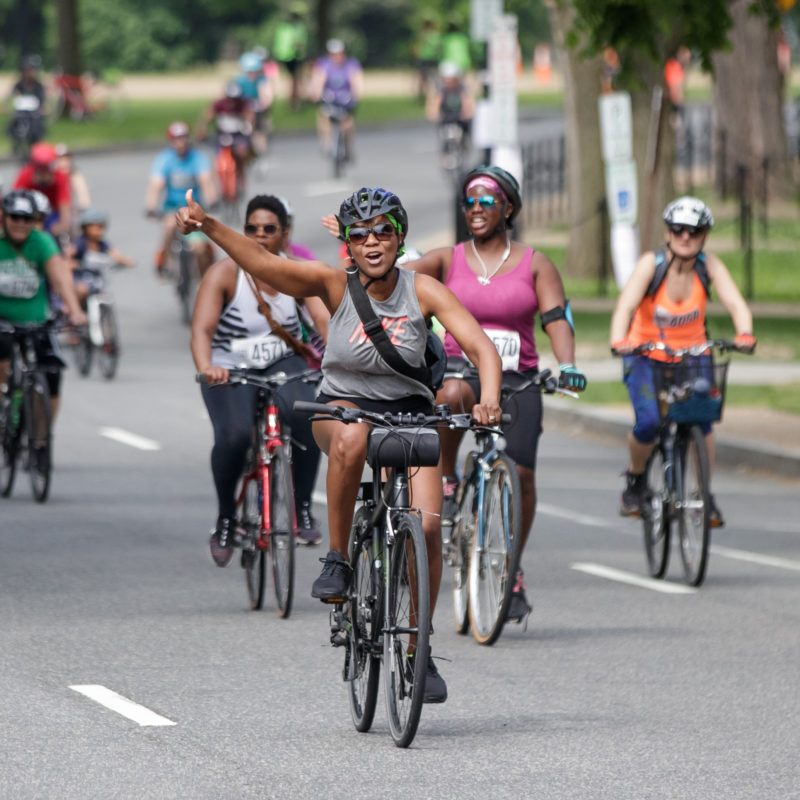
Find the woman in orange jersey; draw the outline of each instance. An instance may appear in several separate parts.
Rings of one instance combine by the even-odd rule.
[[[626,472],[626,485],[621,498],[620,513],[625,516],[639,516],[645,499],[646,487],[645,471],[659,423],[659,417],[653,381],[653,361],[665,358],[659,350],[647,355],[629,355],[636,346],[649,342],[662,342],[673,350],[704,343],[707,339],[705,321],[707,301],[712,287],[731,316],[736,332],[735,342],[741,350],[751,350],[755,346],[751,312],[724,264],[718,257],[702,251],[714,221],[710,209],[697,198],[685,196],[672,201],[666,208],[662,217],[666,225],[665,248],[643,254],[619,297],[611,322],[610,338],[612,349],[624,355],[624,379],[635,413],[635,426],[628,436],[630,462]],[[711,524],[717,527],[725,524],[712,495],[711,502]],[[713,437],[710,422],[704,426],[710,460],[713,464]]]

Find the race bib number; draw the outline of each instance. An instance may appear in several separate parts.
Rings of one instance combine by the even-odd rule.
[[[286,355],[290,351],[285,342],[274,334],[269,334],[262,337],[255,337],[232,340],[231,348],[237,367],[259,369],[266,368]]]
[[[519,369],[520,349],[521,345],[519,332],[500,329],[485,328],[484,332],[492,342],[501,358],[503,371]]]
[[[34,298],[38,291],[40,283],[40,278],[34,272],[26,275],[20,274],[0,274],[0,295],[5,297],[25,300]]]

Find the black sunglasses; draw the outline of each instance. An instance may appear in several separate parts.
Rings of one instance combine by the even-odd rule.
[[[388,241],[392,239],[395,233],[395,229],[393,225],[388,222],[378,224],[371,228],[361,227],[351,227],[347,236],[349,242],[360,244],[366,241],[371,233],[380,241]]]
[[[671,232],[677,236],[681,236],[684,232],[688,233],[692,238],[705,232],[705,228],[686,225],[673,224],[669,224],[668,227]]]
[[[262,230],[264,234],[270,236],[275,234],[279,231],[279,226],[273,223],[261,225],[247,223],[244,227],[245,234],[255,234],[260,230]]]
[[[464,207],[468,210],[473,208],[476,203],[485,208],[491,208],[499,201],[492,195],[483,195],[479,198],[465,197],[463,201]]]
[[[11,220],[15,222],[33,223],[35,219],[31,216],[14,214],[7,214],[6,216]]]

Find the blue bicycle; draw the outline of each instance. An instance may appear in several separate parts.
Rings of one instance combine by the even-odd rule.
[[[470,627],[474,637],[480,644],[492,645],[502,633],[520,560],[521,534],[521,488],[515,461],[503,451],[502,430],[492,427],[474,426],[475,447],[467,453],[455,499],[457,508],[453,516],[452,532],[448,537],[448,526],[443,524],[444,561],[453,571],[453,593],[455,628],[463,635]],[[560,388],[549,370],[542,370],[519,386],[502,388],[501,399],[502,403],[514,393],[535,385],[548,393],[576,394]],[[464,378],[477,374],[473,366],[457,364],[449,360],[446,378]],[[504,414],[501,419],[502,424],[510,421],[510,415]]]

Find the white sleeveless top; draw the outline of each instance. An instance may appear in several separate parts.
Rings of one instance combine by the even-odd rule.
[[[234,296],[222,311],[212,342],[212,365],[228,368],[267,368],[281,358],[294,353],[278,336],[272,334],[269,323],[258,307],[258,303],[243,271],[239,268]],[[262,291],[261,296],[268,306],[275,321],[299,340],[302,335],[301,326],[294,297],[283,294],[269,295]]]

